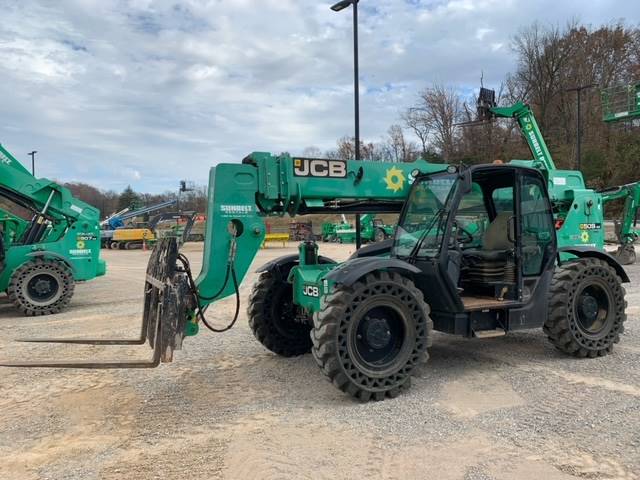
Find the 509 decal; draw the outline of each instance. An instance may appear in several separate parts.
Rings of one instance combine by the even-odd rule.
[[[347,164],[346,160],[315,159],[313,158],[294,158],[294,175],[300,177],[347,178]]]

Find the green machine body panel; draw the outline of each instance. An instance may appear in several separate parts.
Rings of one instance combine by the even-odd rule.
[[[4,208],[0,210],[0,227],[2,231],[5,254],[4,265],[0,274],[0,291],[5,291],[14,271],[24,263],[38,257],[58,259],[67,264],[73,272],[74,279],[80,281],[89,280],[106,273],[106,264],[100,257],[100,233],[99,226],[100,214],[98,209],[81,201],[73,196],[69,190],[49,180],[42,178],[36,178],[0,144],[0,197],[12,204],[31,210],[34,216],[30,222]],[[36,241],[30,242],[23,238],[28,229],[32,227],[33,222],[41,222],[41,232]]]

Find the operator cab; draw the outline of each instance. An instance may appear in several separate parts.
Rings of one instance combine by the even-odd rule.
[[[440,330],[471,335],[474,321],[478,327],[513,329],[509,321],[529,325],[531,313],[518,315],[519,307],[524,308],[537,290],[545,291],[555,259],[556,241],[553,218],[544,178],[537,170],[507,165],[477,165],[459,171],[452,167],[446,172],[417,176],[398,224],[391,255],[414,264],[422,271],[416,277],[416,283],[431,306],[436,328]],[[546,309],[544,297],[538,304]],[[536,288],[542,283],[544,289]]]

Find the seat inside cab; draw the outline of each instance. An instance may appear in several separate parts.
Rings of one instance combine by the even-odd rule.
[[[511,168],[502,172],[488,172],[478,171],[473,173],[471,190],[462,197],[455,217],[452,235],[455,240],[454,247],[460,255],[460,272],[458,282],[461,298],[465,307],[489,308],[497,303],[516,299],[517,293],[514,193],[515,175]]]

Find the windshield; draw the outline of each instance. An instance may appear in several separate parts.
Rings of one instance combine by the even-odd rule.
[[[402,217],[399,221],[394,240],[394,255],[399,257],[420,256],[436,256],[439,252],[455,187],[458,175],[446,173],[429,176],[416,180],[409,197]]]

